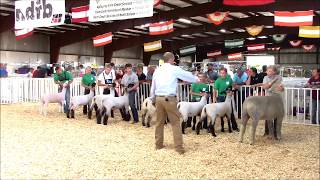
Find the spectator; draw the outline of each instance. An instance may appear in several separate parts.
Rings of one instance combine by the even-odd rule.
[[[6,64],[0,63],[0,78],[7,77],[8,77],[8,73],[6,68]]]
[[[262,71],[263,72],[259,73],[260,78],[262,79],[267,75],[266,71],[267,73],[267,67],[268,66],[264,65],[262,67]]]
[[[85,70],[85,74],[83,76],[81,81],[81,85],[85,88],[84,95],[88,94],[90,93],[90,89],[93,83],[95,83],[96,79],[95,78],[92,74],[91,72],[92,70],[90,66],[87,66]],[[83,114],[87,114],[88,107],[86,106],[88,105],[84,105],[83,108]]]
[[[312,114],[311,116],[312,124],[320,124],[320,69],[313,69],[312,72],[312,77],[309,79],[307,84],[306,87],[314,89],[313,91],[312,89],[312,109],[311,109]],[[318,117],[318,121],[317,119]]]
[[[146,80],[148,81],[152,81],[153,74],[155,70],[155,68],[151,66],[149,66],[147,70],[148,71],[147,74]]]
[[[208,77],[210,82],[213,82],[218,79],[218,74],[215,70],[214,72],[213,65],[214,64],[208,64],[207,67],[208,69],[206,73],[207,77]]]
[[[79,71],[79,77],[83,77],[85,73],[85,70],[83,65],[81,64],[79,65],[79,69],[80,73]],[[91,68],[90,67],[90,69],[91,69]]]
[[[258,73],[257,75],[257,69],[253,67],[250,70],[248,80],[246,81],[246,85],[255,85],[263,82],[263,79],[261,75],[260,77]],[[253,94],[253,90],[254,89],[250,88],[250,95],[254,95]],[[263,89],[258,89],[258,94],[261,94],[262,90]],[[246,96],[248,96],[249,95],[248,92],[249,94],[248,90]]]
[[[37,68],[33,73],[32,78],[43,78],[47,77],[47,73],[45,69],[44,69],[39,66]]]
[[[248,76],[246,72],[243,72],[246,70],[242,67],[238,69],[236,74],[234,75],[233,79],[235,86],[236,87],[240,85],[245,85],[248,78]]]
[[[138,75],[138,79],[141,83],[141,81],[145,81],[146,80],[146,76],[143,72],[143,71],[142,67],[137,67],[136,71],[137,77]]]
[[[238,69],[236,74],[234,75],[233,79],[234,83],[234,87],[236,90],[237,98],[235,95],[234,98],[237,106],[238,112],[238,118],[241,118],[241,105],[243,102],[245,98],[245,88],[243,88],[239,89],[239,86],[246,85],[246,80],[247,82],[248,77],[247,73],[243,72],[245,71],[245,68],[242,67]],[[248,87],[247,90],[249,91]]]
[[[112,61],[110,64],[111,68],[111,72],[114,77],[116,77],[115,66],[115,65]]]

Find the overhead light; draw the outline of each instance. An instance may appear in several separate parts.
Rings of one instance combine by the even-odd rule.
[[[182,35],[180,36],[182,37],[189,37],[191,35],[184,34]]]
[[[226,31],[225,29],[220,29],[219,31],[223,33],[227,32]]]
[[[255,40],[257,38],[253,37],[250,37],[246,39],[250,40]]]
[[[273,26],[265,26],[265,28],[273,28]]]
[[[188,24],[191,24],[191,20],[183,18],[179,18],[178,21]]]
[[[266,36],[258,36],[258,38],[263,39],[269,38]]]

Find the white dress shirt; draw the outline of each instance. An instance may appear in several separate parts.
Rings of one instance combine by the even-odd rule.
[[[177,91],[178,79],[189,82],[194,83],[198,81],[198,80],[197,76],[195,76],[190,72],[184,70],[177,66],[172,65],[168,63],[164,63],[161,67],[157,68],[153,75],[151,90],[151,92],[150,96],[154,99],[154,96],[176,96]]]

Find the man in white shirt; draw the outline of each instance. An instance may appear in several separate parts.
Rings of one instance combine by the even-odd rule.
[[[156,103],[156,111],[157,121],[155,129],[155,141],[156,149],[160,149],[164,147],[163,143],[164,133],[164,125],[167,117],[169,118],[172,128],[175,146],[175,150],[180,154],[184,153],[182,133],[180,124],[179,115],[177,108],[177,104],[176,93],[178,79],[194,83],[199,81],[197,76],[192,75],[192,73],[184,70],[179,67],[174,65],[175,63],[175,59],[174,54],[170,52],[166,52],[163,56],[164,64],[155,71],[153,75],[151,90],[151,97]]]

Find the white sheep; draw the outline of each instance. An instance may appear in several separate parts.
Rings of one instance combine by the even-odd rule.
[[[200,119],[198,121],[197,119],[196,128],[196,133],[199,134],[201,125],[203,123],[201,123],[207,116],[208,124],[208,128],[210,129],[213,136],[216,137],[216,136],[214,128],[216,118],[218,117],[222,118],[226,116],[227,118],[228,126],[230,134],[232,131],[231,124],[231,120],[232,108],[235,110],[234,105],[233,99],[232,92],[228,92],[226,97],[225,102],[214,103],[205,105],[202,110]],[[231,105],[231,101],[233,106],[233,108]],[[224,128],[223,126],[222,129]]]
[[[281,133],[282,123],[284,115],[284,107],[282,97],[279,95],[273,95],[269,96],[255,96],[249,97],[245,100],[243,104],[242,117],[242,126],[240,134],[240,142],[243,142],[243,138],[246,128],[247,123],[250,117],[253,121],[252,126],[252,131],[250,143],[252,145],[254,144],[256,128],[259,120],[267,120],[268,125],[270,134],[271,137],[280,140],[281,138]],[[272,120],[277,119],[274,121]]]
[[[177,104],[177,108],[181,115],[182,120],[181,121],[182,133],[185,134],[186,123],[188,119],[188,117],[192,117],[197,116],[201,113],[201,111],[203,108],[207,103],[208,96],[207,94],[203,96],[202,96],[200,101],[198,102],[180,102]],[[192,128],[193,130],[195,129],[195,125],[194,123]]]
[[[98,113],[99,114],[101,110],[103,105],[102,104],[103,101],[106,97],[113,96],[109,94],[107,95],[96,95],[92,98],[90,108],[89,106],[88,114],[88,118],[91,119],[92,117],[92,113],[94,107],[96,112],[96,117],[98,117]]]
[[[81,105],[90,105],[90,103],[93,97],[94,97],[95,91],[95,83],[91,84],[90,93],[85,95],[73,96],[71,99],[69,107],[69,111],[67,113],[67,118],[74,118],[74,110]]]
[[[63,108],[66,102],[65,101],[65,97],[68,81],[63,84],[63,88],[61,92],[57,93],[46,94],[42,96],[41,100],[40,101],[40,114],[47,116],[47,112],[48,104],[51,103],[59,103],[60,105],[59,112],[63,112]]]
[[[101,124],[101,119],[103,119],[103,124],[106,125],[107,125],[108,117],[111,116],[111,110],[115,108],[120,110],[123,108],[125,108],[125,117],[123,117],[124,119],[128,121],[130,120],[129,105],[129,99],[128,94],[126,91],[124,95],[119,97],[109,96],[107,97],[102,100],[102,108],[100,112],[97,117],[97,124]]]
[[[154,105],[153,104],[152,100],[149,96],[148,98],[146,98],[143,102],[141,109],[142,119],[142,125],[148,127],[150,127],[150,123],[152,118],[155,117],[155,113],[156,109]]]

